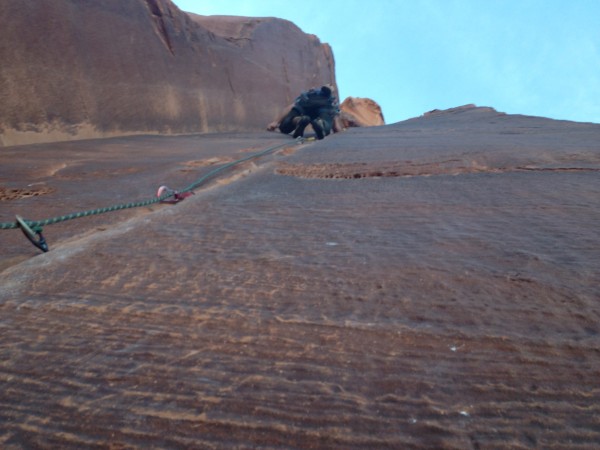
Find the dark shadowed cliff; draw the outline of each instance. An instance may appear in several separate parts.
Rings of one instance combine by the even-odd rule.
[[[262,129],[302,90],[310,86],[335,82],[334,60],[331,48],[312,35],[305,34],[291,22],[273,18],[250,18],[220,19],[191,16],[179,10],[170,0],[106,0],[102,1],[4,0],[0,4],[0,146],[38,142],[141,133],[181,133]]]

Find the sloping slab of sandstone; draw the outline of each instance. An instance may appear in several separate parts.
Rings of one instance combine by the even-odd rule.
[[[178,205],[81,221],[78,235],[74,223],[53,225],[52,251],[9,266],[0,274],[0,299],[0,441],[3,447],[87,447],[308,448],[388,448],[593,447],[599,440],[600,258],[597,225],[600,221],[600,126],[501,114],[491,109],[464,107],[382,127],[356,129],[315,142],[291,147],[233,172]],[[57,210],[43,203],[61,191],[64,201],[82,203],[87,195],[103,196],[104,189],[122,190],[134,179],[152,186],[163,180],[153,168],[160,159],[170,183],[195,161],[236,157],[245,148],[256,149],[287,137],[271,135],[197,136],[193,158],[181,137],[163,139],[164,155],[150,151],[148,161],[130,156],[149,144],[146,138],[102,142],[97,145],[129,145],[128,152],[99,153],[99,164],[82,157],[78,171],[97,171],[72,190],[64,179],[52,193],[5,202],[35,202],[36,209]],[[23,259],[13,247],[27,244],[17,231],[3,232],[13,236],[1,248]],[[102,167],[127,169],[142,164],[142,170],[109,178]]]

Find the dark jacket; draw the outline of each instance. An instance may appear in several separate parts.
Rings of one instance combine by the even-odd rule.
[[[300,96],[296,98],[293,108],[301,115],[309,116],[312,120],[318,117],[331,123],[334,117],[340,112],[336,97],[332,95],[331,91],[326,87],[320,87],[322,88],[313,89],[303,92]]]

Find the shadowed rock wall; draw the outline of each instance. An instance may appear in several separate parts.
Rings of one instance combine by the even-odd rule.
[[[0,3],[0,146],[71,139],[142,133],[182,133],[261,129],[300,91],[310,86],[335,82],[334,60],[330,47],[287,21],[273,18],[204,18],[183,13],[169,0],[105,0],[101,2],[80,0],[5,0]],[[214,24],[223,21],[221,28]]]

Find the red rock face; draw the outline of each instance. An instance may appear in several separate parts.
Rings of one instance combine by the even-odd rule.
[[[342,122],[345,128],[352,127],[377,126],[384,125],[385,123],[381,108],[373,99],[363,98],[347,97],[340,106]]]
[[[171,136],[136,136],[8,148],[1,155],[0,221],[14,220],[15,214],[37,219],[149,197],[160,184],[182,188],[220,164],[236,160],[277,143],[290,143],[281,151],[231,169],[178,205],[159,205],[82,218],[44,227],[51,251],[42,255],[16,230],[0,231],[0,440],[2,448],[129,448],[456,449],[544,448],[591,449],[599,447],[600,254],[597,235],[600,216],[600,126],[507,114],[468,105],[381,127],[354,128],[319,141],[299,145],[286,135],[265,132]]]
[[[285,20],[240,18],[228,19],[193,17],[181,11],[169,0],[110,0],[98,2],[6,0],[0,3],[0,58],[0,145],[141,133],[182,133],[261,129],[302,90],[313,85],[335,83],[334,61],[330,47]]]

